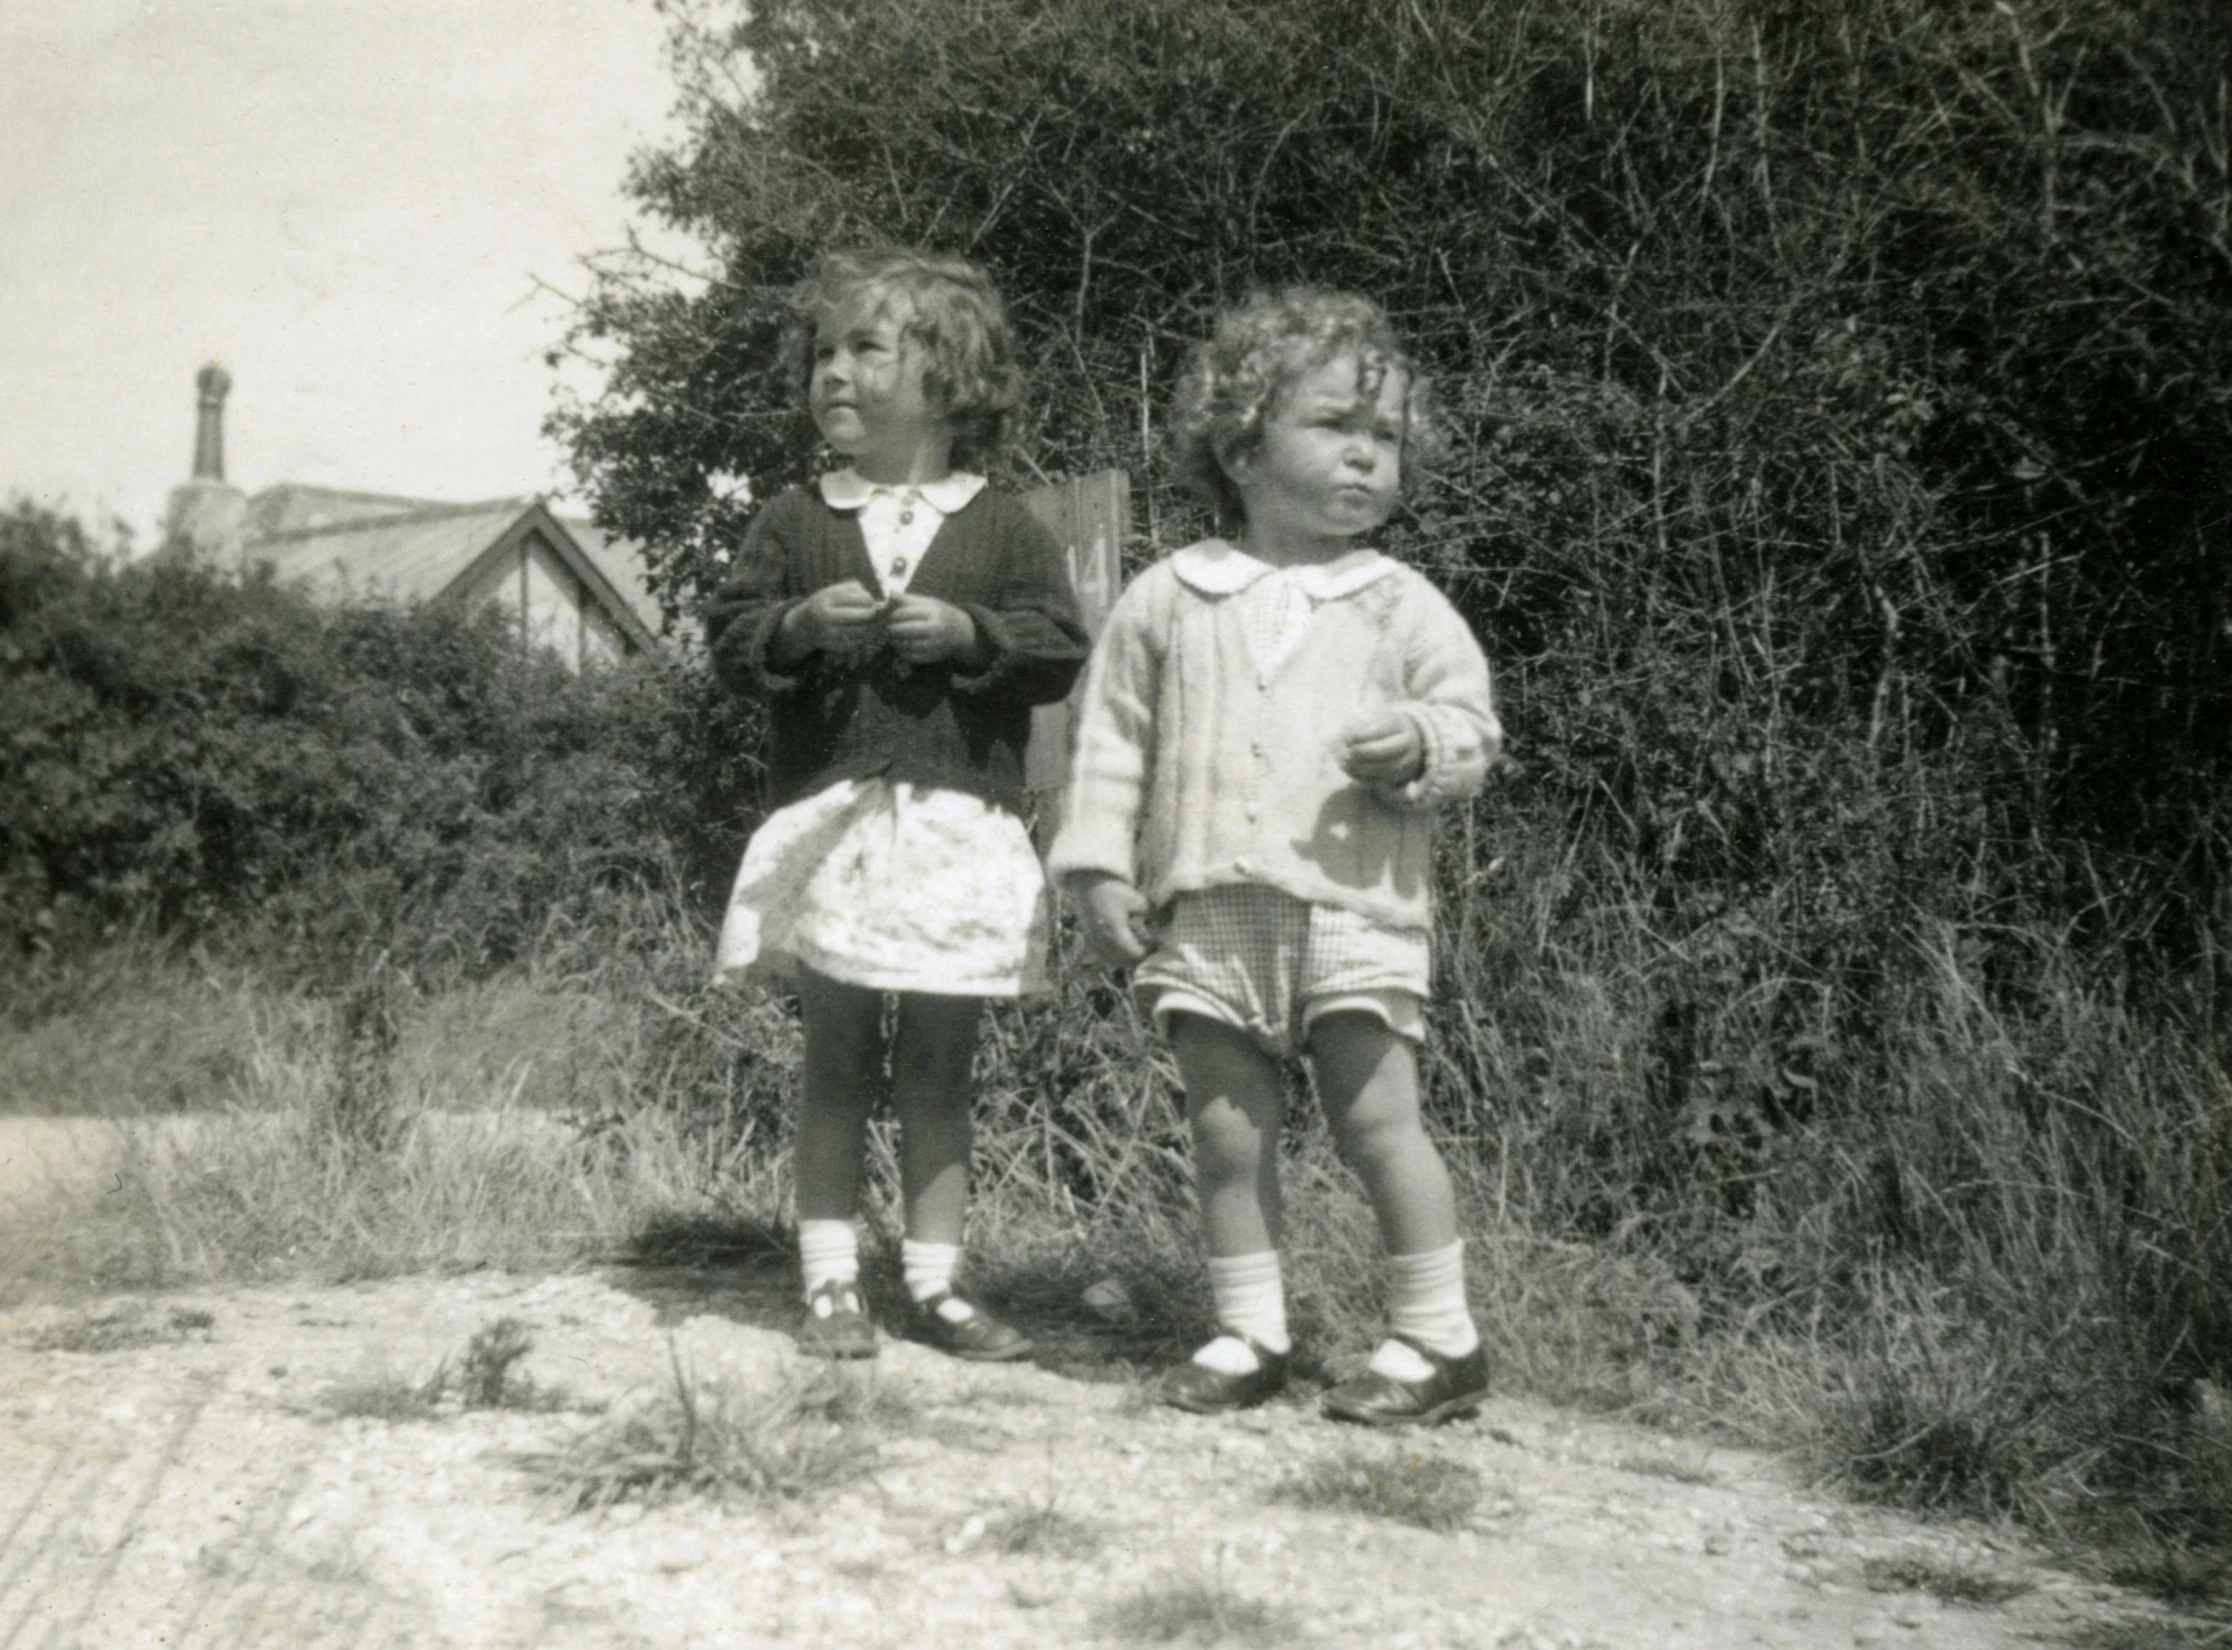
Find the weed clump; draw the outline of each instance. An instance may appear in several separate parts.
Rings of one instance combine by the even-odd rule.
[[[1243,1596],[1225,1585],[1198,1577],[1185,1577],[1120,1598],[1097,1613],[1096,1626],[1104,1636],[1122,1642],[1141,1644],[1228,1644],[1274,1646],[1294,1643],[1300,1628],[1292,1613]]]
[[[397,1106],[395,1056],[400,1037],[400,981],[383,956],[343,993],[336,1016],[335,1079],[326,1120],[344,1146],[375,1154],[387,1151],[398,1142],[405,1123]]]
[[[1036,1498],[1004,1510],[986,1521],[981,1542],[987,1550],[1006,1555],[1027,1555],[1071,1559],[1088,1558],[1101,1549],[1104,1537],[1098,1526],[1061,1509],[1049,1498]]]
[[[572,1512],[596,1511],[624,1503],[659,1505],[699,1498],[722,1502],[796,1500],[855,1480],[874,1466],[881,1434],[906,1414],[906,1406],[871,1377],[855,1378],[830,1369],[802,1372],[787,1366],[768,1389],[743,1392],[726,1381],[697,1379],[674,1352],[669,1383],[647,1401],[635,1404],[578,1434],[559,1449],[524,1457],[522,1463],[559,1505]]]
[[[441,1414],[444,1385],[440,1374],[417,1382],[392,1371],[381,1371],[371,1376],[338,1384],[324,1392],[320,1407],[335,1418],[368,1420],[391,1424],[433,1420]]]
[[[1922,1592],[1950,1604],[1986,1608],[2003,1604],[2032,1590],[2029,1580],[1919,1553],[1905,1553],[1893,1556],[1868,1558],[1862,1565],[1862,1579],[1871,1590],[1879,1592]]]
[[[173,1308],[158,1320],[133,1303],[75,1315],[36,1330],[25,1341],[30,1350],[98,1354],[126,1351],[199,1337],[206,1339],[215,1326],[215,1316],[204,1308]]]
[[[442,1359],[426,1377],[415,1381],[389,1371],[338,1386],[326,1394],[323,1407],[336,1416],[395,1422],[424,1420],[468,1410],[548,1411],[566,1406],[563,1393],[525,1377],[515,1366],[533,1349],[533,1335],[527,1323],[508,1315],[494,1320],[474,1332],[460,1356]]]
[[[1693,1486],[1707,1486],[1719,1483],[1721,1475],[1703,1461],[1659,1451],[1649,1451],[1622,1456],[1615,1464],[1622,1471]]]
[[[1321,1457],[1277,1487],[1276,1500],[1311,1509],[1358,1513],[1445,1533],[1466,1526],[1481,1498],[1483,1483],[1477,1470],[1444,1457],[1407,1450],[1386,1453],[1351,1444],[1333,1455]]]
[[[474,1333],[447,1384],[466,1409],[509,1409],[541,1407],[547,1393],[515,1368],[533,1347],[533,1336],[524,1321],[507,1316],[492,1321]]]
[[[2074,1650],[2220,1650],[2230,1640],[2223,1625],[2156,1616],[2138,1616],[2112,1621],[2088,1623],[2074,1630],[2065,1641]]]
[[[2139,1589],[2171,1605],[2189,1608],[2211,1604],[2232,1593],[2232,1555],[2182,1542],[2158,1542],[2115,1557],[2105,1566],[2106,1578],[2117,1585]],[[2227,1642],[2232,1644],[2232,1629],[2227,1629]]]

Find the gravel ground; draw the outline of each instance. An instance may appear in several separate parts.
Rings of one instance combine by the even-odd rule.
[[[672,1387],[675,1359],[697,1379],[760,1394],[801,1373],[783,1333],[780,1278],[737,1273],[619,1271],[590,1275],[408,1279],[353,1287],[207,1291],[0,1312],[0,1648],[336,1646],[972,1646],[1172,1642],[1401,1647],[1988,1646],[2065,1641],[2084,1624],[2150,1613],[2132,1601],[2064,1574],[2005,1534],[1918,1524],[1798,1488],[1774,1462],[1499,1398],[1476,1420],[1397,1438],[1337,1428],[1302,1400],[1215,1421],[1154,1409],[1121,1365],[971,1367],[895,1341],[856,1375],[888,1400],[866,1473],[798,1496],[564,1511],[530,1465]],[[516,1369],[559,1408],[439,1409],[415,1420],[339,1416],[346,1395],[423,1381],[489,1324],[509,1317],[532,1338]],[[1365,1466],[1395,1484],[1438,1473],[1474,1490],[1443,1530],[1285,1498],[1329,1461]],[[1878,1591],[1888,1562],[2007,1584],[2005,1603],[1967,1607],[1915,1591]]]
[[[238,1288],[0,1308],[0,1649],[520,1646],[549,1650],[748,1646],[1303,1645],[1524,1650],[2113,1643],[2134,1650],[2203,1644],[2142,1600],[2074,1578],[2008,1532],[1922,1524],[1807,1490],[1776,1461],[1499,1397],[1477,1419],[1402,1437],[1362,1433],[1321,1419],[1308,1392],[1246,1415],[1204,1420],[1151,1406],[1113,1339],[1072,1330],[1035,1363],[972,1367],[900,1341],[840,1377],[878,1404],[843,1433],[870,1446],[854,1475],[776,1495],[701,1495],[569,1511],[536,1462],[577,1460],[584,1441],[673,1396],[677,1368],[748,1403],[827,1370],[792,1356],[789,1267],[773,1258],[742,1269],[416,1278],[334,1288]],[[89,1120],[0,1118],[0,1213],[17,1239],[99,1190],[115,1126]],[[510,1319],[529,1344],[512,1371],[537,1401],[487,1409],[445,1401],[400,1420],[349,1414],[369,1394],[421,1391],[484,1330]],[[1375,1509],[1296,1497],[1328,1475],[1389,1490],[1454,1487],[1424,1529]],[[1947,1576],[1999,1603],[1948,1602],[1913,1583]]]

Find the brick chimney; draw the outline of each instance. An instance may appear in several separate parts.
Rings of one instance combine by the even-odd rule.
[[[226,482],[224,472],[223,405],[231,387],[230,375],[214,360],[197,373],[198,413],[191,479],[171,490],[166,528],[166,542],[224,568],[235,569],[242,565],[246,494]]]

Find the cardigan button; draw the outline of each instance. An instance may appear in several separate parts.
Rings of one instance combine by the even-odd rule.
[[[902,525],[910,525],[915,518],[913,510],[909,509],[901,512],[898,519]]]

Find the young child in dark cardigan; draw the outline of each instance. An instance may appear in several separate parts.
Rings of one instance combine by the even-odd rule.
[[[1027,1339],[954,1291],[966,1211],[971,1133],[969,1082],[983,1000],[1044,989],[1049,904],[1044,874],[1020,815],[1031,708],[1065,696],[1088,651],[1062,552],[1044,526],[975,471],[997,447],[1020,391],[1003,306],[984,274],[960,258],[904,251],[830,254],[794,295],[795,378],[822,437],[850,466],[772,499],[756,516],[708,620],[714,666],[730,689],[768,703],[768,817],[749,843],[726,914],[717,963],[724,974],[788,977],[800,1002],[806,1050],[793,1164],[806,1306],[797,1343],[810,1356],[870,1358],[877,1342],[858,1287],[857,1206],[868,1119],[887,1086],[900,1127],[907,1334],[959,1357],[993,1361],[1025,1355]],[[889,1048],[884,1033],[886,993],[898,995]]]

